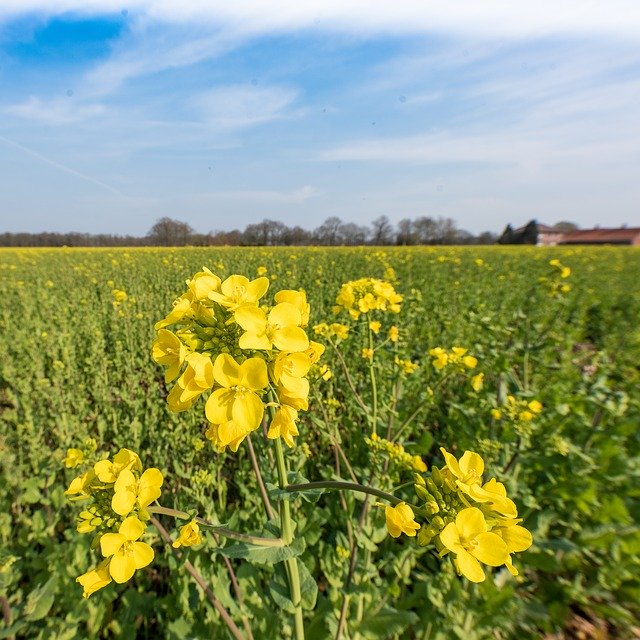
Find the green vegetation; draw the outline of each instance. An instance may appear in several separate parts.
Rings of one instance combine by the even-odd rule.
[[[539,637],[546,632],[561,632],[572,615],[606,622],[611,637],[622,637],[640,614],[640,430],[640,293],[637,288],[640,252],[632,248],[417,247],[413,248],[320,248],[40,249],[0,250],[0,597],[4,622],[0,622],[0,638],[228,637],[227,625],[182,566],[188,558],[243,633],[249,627],[256,638],[282,638],[294,633],[284,566],[294,554],[299,568],[306,637],[463,639]],[[333,373],[312,383],[308,412],[301,412],[296,446],[286,452],[294,485],[317,481],[358,482],[412,497],[414,456],[429,466],[443,464],[440,446],[460,457],[466,449],[480,453],[492,475],[505,484],[535,542],[514,559],[520,575],[513,577],[503,566],[477,585],[457,576],[453,563],[408,537],[390,538],[383,509],[356,493],[304,492],[290,501],[297,538],[293,546],[256,549],[203,532],[204,544],[177,556],[151,526],[144,540],[155,549],[155,559],[127,584],[113,584],[85,600],[77,580],[99,558],[75,529],[78,510],[63,493],[76,474],[63,465],[67,451],[94,439],[101,457],[113,456],[122,446],[138,452],[145,468],[158,467],[164,477],[161,504],[239,530],[264,535],[263,503],[247,446],[218,454],[204,435],[209,426],[202,406],[179,414],[168,411],[164,371],[150,357],[155,325],[203,264],[219,276],[266,274],[275,289],[305,289],[311,308],[308,337],[328,345],[321,362]],[[387,280],[404,296],[401,313],[388,315],[379,334],[363,331],[362,324],[332,310],[343,282],[364,277]],[[272,501],[283,499],[275,464],[262,470]],[[260,459],[269,459],[273,447],[258,431],[252,442]],[[180,523],[160,512],[155,514],[175,540]],[[446,360],[454,347],[464,348],[476,362]],[[373,424],[385,426],[374,439],[364,406],[376,406]],[[390,434],[405,452],[379,442]],[[387,340],[391,323],[398,327],[398,342]],[[329,327],[336,322],[351,326],[348,332]]]

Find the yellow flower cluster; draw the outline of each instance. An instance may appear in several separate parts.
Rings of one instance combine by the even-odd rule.
[[[400,313],[400,307],[403,297],[397,293],[389,282],[371,278],[363,278],[343,284],[336,299],[336,305],[332,308],[336,314],[344,310],[348,311],[351,317],[356,320],[363,314],[373,311]]]
[[[536,417],[541,413],[543,406],[538,400],[527,401],[526,399],[518,399],[511,395],[508,395],[505,403],[500,409],[494,408],[491,411],[492,417],[497,420],[505,420],[513,424],[516,431],[522,436],[530,435],[531,428],[531,424]]]
[[[140,459],[135,452],[123,448],[111,459],[98,461],[87,471],[73,479],[65,494],[73,500],[92,500],[90,504],[77,517],[77,531],[81,533],[97,532],[92,547],[99,546],[104,559],[94,568],[76,579],[84,588],[83,596],[86,598],[99,589],[105,587],[113,580],[118,583],[124,583],[132,577],[136,570],[145,567],[153,560],[154,552],[149,545],[139,540],[145,531],[148,518],[147,507],[160,496],[163,479],[162,473],[156,468],[143,469]],[[69,449],[65,461],[66,466],[76,466],[84,461],[84,455],[78,456],[79,449]]]
[[[542,285],[547,289],[550,296],[556,298],[571,291],[571,285],[565,281],[571,275],[571,271],[570,267],[565,266],[557,259],[551,259],[548,264],[552,267],[549,275],[540,277],[538,281]]]
[[[380,437],[374,433],[369,437],[364,439],[367,445],[375,452],[379,452],[384,453],[389,456],[390,460],[399,466],[404,467],[415,472],[423,472],[427,471],[427,467],[420,456],[411,454],[405,451],[403,445],[399,443],[395,443]]]
[[[418,364],[406,359],[402,359],[397,356],[394,357],[394,362],[400,369],[404,373],[408,375],[415,372],[419,366]]]
[[[423,504],[422,512],[428,514],[427,523],[420,528],[417,540],[422,547],[433,543],[441,556],[451,553],[459,573],[475,583],[486,579],[482,564],[495,567],[503,565],[515,576],[518,572],[512,563],[511,554],[528,549],[532,543],[531,533],[519,524],[516,505],[507,496],[505,486],[494,478],[483,483],[484,460],[476,453],[467,450],[459,460],[441,447],[446,464],[441,468],[433,467],[429,478],[415,474],[415,492]]]
[[[322,337],[329,338],[335,337],[339,340],[343,340],[348,337],[350,328],[346,325],[338,323],[333,323],[329,324],[325,323],[321,323],[313,326],[314,334]]]
[[[441,347],[430,348],[429,355],[434,358],[432,362],[433,366],[439,371],[443,370],[447,366],[460,372],[464,372],[475,368],[478,363],[477,358],[468,354],[468,349],[457,346],[448,351]]]
[[[209,394],[205,406],[205,414],[210,424],[205,434],[217,451],[222,452],[228,447],[235,452],[247,435],[258,428],[262,421],[269,391],[273,391],[275,412],[266,437],[273,439],[281,437],[291,448],[298,433],[297,425],[298,411],[308,409],[309,382],[307,376],[312,365],[317,362],[325,349],[322,345],[309,341],[305,329],[309,320],[310,307],[303,291],[283,290],[274,295],[275,306],[269,307],[259,305],[269,286],[269,279],[261,276],[251,281],[243,275],[232,275],[223,281],[206,267],[187,281],[188,290],[175,301],[173,309],[166,318],[156,324],[157,335],[152,348],[152,359],[166,367],[165,382],[177,381],[166,399],[170,410],[178,412],[190,409],[204,393]],[[166,328],[175,324],[173,332]]]

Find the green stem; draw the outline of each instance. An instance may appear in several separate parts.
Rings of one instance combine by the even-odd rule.
[[[377,431],[377,387],[374,364],[374,353],[373,332],[368,324],[368,344],[370,352],[369,361],[369,371],[371,384],[372,394],[371,430],[374,435]]]
[[[294,621],[296,640],[304,640],[304,623],[301,602],[301,586],[297,560],[294,556],[284,561],[289,583],[291,599],[295,608]],[[280,500],[279,505],[279,510],[281,525],[281,536],[286,545],[293,541],[293,525],[291,517],[289,500]],[[279,437],[275,442],[276,462],[280,489],[284,490],[288,488],[287,468],[281,441]]]
[[[375,496],[383,499],[394,505],[404,502],[413,508],[420,510],[420,508],[393,495],[375,488],[365,485],[341,481],[318,481],[301,484],[294,484],[288,485],[285,489],[290,492],[300,492],[312,489],[331,489],[352,491],[359,492]]]
[[[201,518],[197,517],[193,519],[199,524],[210,528],[216,533],[224,537],[259,546],[268,547],[284,547],[287,543],[281,538],[269,538],[244,534],[227,528],[223,526],[213,524]],[[182,519],[189,519],[191,515],[185,512],[160,506],[150,506],[145,509],[150,514],[154,513],[171,516]]]

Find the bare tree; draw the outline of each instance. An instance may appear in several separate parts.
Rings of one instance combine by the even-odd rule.
[[[371,237],[371,244],[376,245],[384,245],[391,244],[393,240],[393,228],[388,217],[383,215],[375,219],[371,224],[371,228],[372,232]]]
[[[328,246],[339,244],[340,238],[340,233],[342,225],[341,219],[335,216],[331,216],[324,221],[320,226],[316,228],[313,234],[314,242],[321,245],[330,245]]]
[[[166,217],[163,217],[158,220],[149,231],[147,236],[151,244],[163,246],[183,246],[189,243],[191,237],[194,231],[189,224]]]
[[[412,245],[416,244],[416,235],[414,229],[414,224],[412,220],[405,217],[404,219],[400,220],[397,226],[398,229],[396,237],[396,244],[401,245]]]
[[[356,223],[344,223],[340,229],[340,236],[341,244],[352,246],[364,245],[367,240],[369,232],[367,227],[355,224]]]

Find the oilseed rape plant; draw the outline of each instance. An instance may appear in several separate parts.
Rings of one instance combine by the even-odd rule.
[[[504,566],[517,575],[509,554],[529,548],[532,536],[519,522],[515,505],[506,495],[505,487],[494,479],[482,484],[483,462],[479,455],[467,451],[459,461],[443,449],[446,465],[425,477],[428,467],[419,455],[409,454],[398,439],[417,413],[395,429],[393,414],[400,400],[400,379],[415,370],[410,360],[398,358],[399,330],[389,319],[400,314],[403,298],[388,281],[366,278],[345,283],[339,291],[333,311],[337,314],[347,311],[349,324],[321,323],[314,326],[315,334],[324,338],[337,353],[347,341],[357,342],[368,369],[368,391],[356,388],[356,376],[343,356],[340,360],[345,377],[360,406],[371,436],[361,435],[385,473],[378,480],[383,484],[395,474],[413,473],[417,505],[393,493],[393,487],[375,486],[375,465],[367,482],[324,479],[309,482],[291,475],[282,442],[291,450],[300,436],[298,411],[308,411],[311,386],[308,375],[326,347],[309,340],[306,330],[311,314],[305,291],[284,289],[275,293],[272,305],[264,301],[271,282],[263,275],[253,280],[237,273],[223,280],[206,267],[186,281],[188,289],[174,301],[172,310],[154,326],[157,333],[151,349],[152,358],[165,368],[164,383],[173,385],[167,395],[167,407],[176,414],[193,409],[202,399],[207,426],[204,434],[215,454],[233,453],[258,430],[272,442],[279,486],[268,496],[260,471],[269,460],[256,457],[253,444],[248,444],[268,519],[273,519],[271,500],[278,501],[277,536],[247,534],[208,522],[188,511],[184,512],[159,505],[164,476],[157,467],[144,470],[138,454],[124,448],[111,459],[100,460],[72,481],[66,493],[71,499],[92,501],[78,516],[78,532],[95,534],[92,547],[99,548],[104,560],[78,578],[86,598],[112,582],[125,583],[154,560],[154,549],[141,539],[150,520],[163,531],[155,517],[163,515],[189,519],[171,543],[173,550],[201,546],[206,531],[243,542],[247,560],[270,549],[274,560],[285,564],[289,594],[282,611],[293,613],[293,635],[299,640],[305,636],[302,587],[305,576],[298,561],[291,497],[332,490],[365,494],[360,523],[374,523],[377,510],[370,511],[370,496],[384,500],[385,525],[390,537],[408,536],[417,539],[416,551],[432,545],[440,558],[451,554],[458,574],[475,583],[487,577],[481,565]],[[429,351],[436,369],[450,368],[460,373],[475,368],[478,362],[465,348],[455,347],[449,352],[437,346]],[[351,562],[346,586],[357,579],[356,568],[368,572],[371,556],[358,568],[356,542],[353,538],[342,553]],[[72,469],[89,462],[92,454],[73,448],[68,451],[64,464]],[[391,399],[384,399],[380,360],[392,368]],[[337,625],[338,637],[345,631],[350,614],[349,598],[343,598]],[[233,636],[241,633],[235,623],[227,624]],[[342,449],[338,454],[349,468],[348,456]],[[317,376],[316,384],[327,377]]]
[[[78,639],[115,637],[374,640],[574,637],[577,629],[596,628],[612,640],[626,637],[640,615],[637,489],[640,335],[637,326],[640,304],[636,283],[640,256],[632,247],[356,247],[352,248],[206,247],[101,249],[0,249],[0,637]]]

